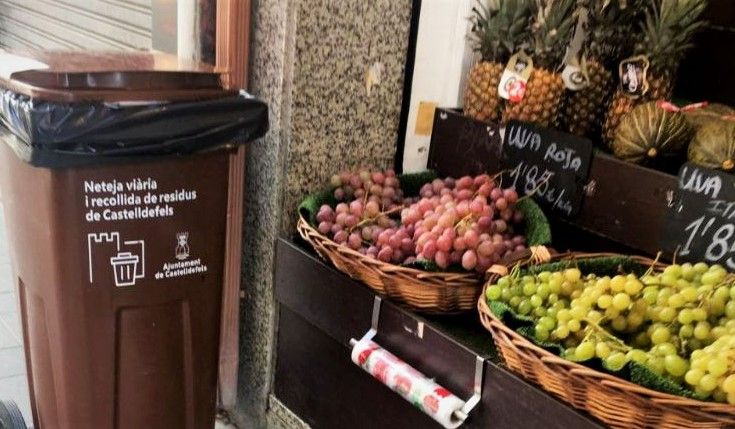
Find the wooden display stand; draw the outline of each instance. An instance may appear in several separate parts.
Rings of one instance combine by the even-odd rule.
[[[278,359],[276,369],[274,391],[279,400],[314,427],[387,428],[439,428],[438,424],[367,374],[350,361],[350,339],[361,336],[370,326],[375,294],[366,286],[349,278],[320,260],[311,252],[286,239],[280,239],[277,244],[276,297],[279,303]],[[476,356],[490,357],[492,339],[472,314],[465,316],[424,318],[385,301],[380,316],[379,343],[415,368],[462,397],[472,396]],[[600,424],[514,375],[488,358],[485,363],[481,402],[461,428],[473,428],[603,428]]]

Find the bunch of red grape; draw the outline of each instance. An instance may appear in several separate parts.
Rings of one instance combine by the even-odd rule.
[[[332,177],[331,184],[335,187],[334,196],[339,203],[334,209],[328,205],[321,206],[316,217],[319,231],[338,243],[385,262],[400,264],[410,264],[418,260],[431,261],[443,270],[452,265],[460,265],[467,271],[484,272],[506,254],[525,249],[525,237],[517,232],[524,219],[522,213],[514,209],[519,195],[512,189],[500,189],[490,176],[437,179],[421,187],[420,198],[404,198],[398,179],[392,169],[385,172],[369,172],[364,170],[357,173],[343,173]]]
[[[433,261],[439,267],[444,269],[453,264],[460,264],[467,271],[484,272],[508,253],[525,249],[525,237],[515,232],[523,222],[523,214],[515,209],[515,204],[518,200],[518,195],[514,189],[500,189],[489,175],[481,175],[473,178],[466,176],[456,180],[452,178],[437,179],[421,188],[421,200],[402,211],[402,225],[414,226],[417,259]]]
[[[371,172],[367,170],[361,170],[357,173],[351,172],[345,172],[331,177],[330,183],[334,188],[334,197],[339,202],[362,201],[366,204],[364,209],[367,209],[369,203],[374,203],[370,209],[385,210],[389,210],[403,205],[403,193],[400,187],[400,183],[393,170]]]

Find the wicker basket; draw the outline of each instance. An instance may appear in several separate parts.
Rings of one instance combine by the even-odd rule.
[[[303,239],[309,242],[322,258],[330,260],[336,268],[353,278],[363,282],[380,294],[395,300],[423,313],[438,314],[449,314],[472,310],[482,289],[481,276],[471,273],[429,272],[383,262],[367,256],[345,246],[340,245],[323,235],[301,215],[296,228]]]
[[[652,390],[622,379],[564,359],[538,346],[502,323],[487,306],[484,291],[477,303],[482,323],[492,333],[494,341],[506,364],[510,369],[575,407],[584,410],[611,427],[622,428],[649,427],[679,429],[684,428],[722,428],[735,426],[735,406],[719,403],[699,401]],[[608,256],[621,256],[613,254],[598,254],[569,253],[553,256],[549,262],[571,259],[581,259]],[[644,257],[630,257],[635,261],[647,266],[654,265],[656,270],[662,269],[666,266]],[[499,278],[498,274],[492,274],[486,286],[492,284]]]

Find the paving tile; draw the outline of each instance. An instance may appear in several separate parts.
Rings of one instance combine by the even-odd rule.
[[[22,347],[18,346],[19,347],[0,349],[0,379],[10,377],[26,374],[25,361],[24,355]]]
[[[0,399],[5,400],[13,400],[19,407],[24,417],[26,424],[30,427],[33,423],[30,404],[30,397],[27,384],[27,380],[25,374],[11,377],[0,378]]]
[[[12,291],[0,291],[0,314],[8,314],[12,313],[17,314],[18,312],[18,306],[15,293]]]
[[[22,342],[18,341],[16,335],[9,330],[4,324],[0,323],[0,349],[15,347],[22,347]]]
[[[9,252],[9,248],[7,244],[8,243],[7,234],[8,230],[4,220],[0,215],[0,239],[2,239],[0,247],[0,255],[7,256]]]
[[[10,263],[6,263],[0,262],[0,292],[11,291],[15,290],[12,278],[13,278],[12,269]]]
[[[22,343],[22,332],[21,327],[20,320],[17,313],[9,313],[7,314],[0,314],[0,324],[2,324],[15,336],[18,341]]]
[[[25,372],[25,364],[22,346],[20,326],[17,313],[17,307],[15,301],[14,288],[7,244],[7,237],[1,201],[0,202],[0,400],[13,400],[17,404],[24,416],[26,423],[29,427],[33,424],[30,403],[30,399]]]
[[[8,242],[5,226],[1,218],[0,219],[0,264],[9,264],[10,260]]]
[[[2,204],[0,204],[0,292],[13,289],[12,274],[8,249],[7,236],[2,211]]]

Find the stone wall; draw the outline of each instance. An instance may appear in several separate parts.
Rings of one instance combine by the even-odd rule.
[[[265,427],[270,422],[288,422],[292,425],[301,425],[283,406],[269,407],[269,395],[275,358],[274,346],[277,329],[277,312],[273,290],[274,241],[278,235],[292,235],[296,206],[306,193],[316,190],[334,172],[344,168],[359,166],[382,168],[392,166],[397,138],[411,10],[411,0],[262,0],[253,2],[253,27],[251,59],[251,91],[270,103],[271,130],[267,137],[251,146],[248,156],[243,281],[245,296],[241,309],[241,362],[240,367],[238,421],[242,427]],[[273,398],[270,403],[280,404]]]
[[[296,50],[293,80],[293,102],[285,202],[284,209],[291,214],[304,195],[315,190],[320,184],[327,183],[329,176],[340,169],[363,166],[385,168],[393,165],[402,97],[404,69],[410,17],[410,1],[375,0],[371,1],[351,0],[347,1],[309,0],[298,2]],[[285,216],[283,226],[286,232],[294,225],[295,216]]]

